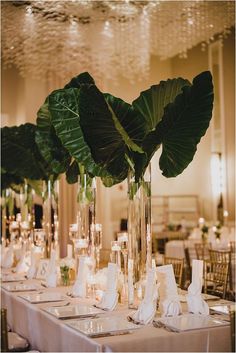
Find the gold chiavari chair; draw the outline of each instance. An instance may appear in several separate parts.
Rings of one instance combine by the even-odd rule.
[[[230,310],[230,321],[231,337],[231,346],[232,352],[235,352],[235,310]]]
[[[16,333],[14,332],[9,332],[7,326],[7,309],[3,308],[1,308],[1,352],[26,352],[29,347],[29,344],[27,340]]]
[[[194,245],[197,259],[200,260],[205,260],[209,258],[209,250],[208,245],[207,245],[204,243],[195,243]]]
[[[230,241],[230,250],[232,254],[235,253],[235,246],[236,242],[234,241]]]
[[[229,266],[227,283],[229,283],[229,289],[232,290],[232,280],[231,261],[231,251],[225,250],[217,250],[209,249],[209,257],[211,261],[216,262],[225,263],[223,262],[229,263]]]
[[[224,299],[226,298],[227,286],[228,275],[229,269],[229,262],[217,262],[210,260],[205,260],[204,263],[204,292],[207,293],[211,293],[221,297]]]
[[[183,274],[184,262],[184,258],[178,259],[180,258],[176,258],[168,257],[164,256],[164,257],[163,261],[164,265],[172,264],[176,281],[177,285],[178,285],[181,287],[183,279]]]

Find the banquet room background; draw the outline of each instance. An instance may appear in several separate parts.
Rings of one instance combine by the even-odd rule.
[[[216,206],[218,201],[212,190],[214,176],[211,170],[212,144],[213,134],[211,125],[199,146],[194,160],[184,172],[176,178],[168,179],[162,176],[158,168],[159,150],[152,159],[152,190],[153,200],[156,196],[175,195],[198,195],[200,202],[200,216],[209,221],[216,221]],[[4,58],[1,73],[1,98],[2,126],[9,126],[18,125],[28,122],[35,123],[38,109],[43,103],[47,95],[53,90],[63,86],[72,77],[68,77],[65,81],[55,76],[50,81],[36,80],[29,75],[25,77],[21,76],[16,66],[9,68],[4,68]],[[223,190],[224,209],[229,212],[228,221],[233,224],[235,219],[235,81],[235,36],[233,28],[228,37],[223,39],[221,67],[222,71],[221,94],[221,111],[224,117],[222,129],[224,146],[222,158],[225,163],[225,184]],[[150,69],[147,79],[140,81],[138,79],[131,83],[126,77],[119,76],[117,82],[106,78],[99,80],[99,88],[125,100],[129,103],[138,96],[140,92],[166,78],[185,77],[191,81],[198,73],[209,69],[210,49],[214,42],[203,52],[200,43],[188,51],[187,58],[181,58],[177,55],[162,61],[158,56],[150,55]],[[97,221],[103,225],[103,251],[110,251],[110,241],[115,237],[115,233],[119,230],[120,220],[127,217],[127,190],[126,181],[111,188],[105,188],[98,180],[97,215]],[[74,223],[76,219],[76,210],[75,185],[68,185],[62,175],[60,182],[60,200],[59,211],[61,215],[60,219],[61,255],[65,255],[69,224]],[[96,80],[96,72],[89,72]],[[80,73],[74,71],[74,76]],[[153,207],[153,213],[158,211]],[[184,215],[179,214],[179,220]]]

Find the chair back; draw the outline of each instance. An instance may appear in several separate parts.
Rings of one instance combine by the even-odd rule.
[[[181,286],[182,285],[183,277],[184,259],[183,258],[179,259],[179,258],[168,257],[164,256],[164,265],[172,264],[175,277],[177,285]]]
[[[208,246],[204,243],[195,243],[194,245],[196,253],[196,256],[198,260],[206,260],[209,256],[209,250]]]
[[[209,257],[211,261],[218,262],[225,262],[230,263],[231,259],[231,251],[225,250],[217,250],[209,249]]]
[[[230,241],[230,249],[231,253],[235,253],[235,246],[236,242],[234,241]]]
[[[230,321],[231,337],[231,346],[232,352],[235,352],[235,310],[230,310]]]
[[[204,289],[205,293],[213,293],[220,296],[225,300],[227,288],[227,284],[229,268],[229,262],[217,262],[210,260],[205,260],[204,263]],[[209,290],[209,286],[210,284],[211,288]]]
[[[7,321],[7,309],[3,308],[1,308],[1,352],[7,352],[8,350],[8,338]]]

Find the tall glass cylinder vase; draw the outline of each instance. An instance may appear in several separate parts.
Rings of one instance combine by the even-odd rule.
[[[42,196],[43,200],[43,220],[42,225],[45,232],[45,257],[49,259],[51,252],[51,248],[57,249],[59,257],[59,206],[58,202],[59,196],[59,180],[53,181],[49,180],[43,182],[43,192]]]
[[[21,186],[19,198],[20,206],[20,232],[22,240],[26,243],[27,249],[29,250],[31,246],[31,237],[29,236],[33,235],[34,215],[34,211],[33,196],[34,192],[32,188],[28,185],[26,181],[22,187]]]
[[[152,266],[152,247],[151,224],[151,167],[149,165],[142,180],[135,182],[134,176],[129,175],[128,180],[128,194],[129,198],[128,211],[128,305],[131,309],[135,307],[135,287],[136,289],[136,293],[141,300],[142,296],[143,281],[144,281],[147,269]]]
[[[96,178],[91,178],[85,173],[81,173],[78,184],[77,205],[78,203],[77,216],[77,230],[76,239],[73,239],[75,255],[78,258],[79,255],[86,255],[90,257],[93,261],[95,266],[95,253],[94,234],[95,230],[96,208]]]

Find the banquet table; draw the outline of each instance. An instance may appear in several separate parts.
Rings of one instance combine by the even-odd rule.
[[[44,308],[57,305],[57,303],[31,304],[18,296],[23,292],[9,292],[1,287],[2,307],[7,308],[7,313],[8,323],[11,329],[26,338],[31,343],[31,349],[47,352],[135,352],[169,352],[188,351],[203,352],[212,351],[227,352],[231,351],[230,338],[230,325],[226,326],[178,333],[168,331],[163,328],[156,328],[151,324],[139,328],[131,333],[123,335],[111,336],[96,338],[90,338],[69,327],[65,324],[67,320],[60,320],[42,310]],[[129,312],[126,305],[118,304],[117,308],[112,312],[104,312],[104,315],[109,317],[120,316],[126,317]],[[58,306],[68,302],[73,303],[94,303],[94,300],[88,299],[71,298],[67,296],[64,302],[58,304]],[[40,288],[40,291],[62,293],[66,294],[70,288],[66,287],[59,287],[57,288]],[[223,303],[230,303],[223,300],[208,302],[212,305]],[[27,283],[36,283],[41,284],[38,280],[25,281]],[[182,308],[186,312],[186,304],[182,303]]]

